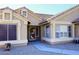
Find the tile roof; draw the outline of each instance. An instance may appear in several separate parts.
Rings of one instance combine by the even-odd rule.
[[[35,13],[41,18],[42,22],[47,21],[47,19],[53,16],[54,15],[47,14]]]
[[[78,7],[79,7],[79,4],[65,11],[58,14],[47,19],[48,20],[53,20],[53,19],[58,17],[74,9]]]

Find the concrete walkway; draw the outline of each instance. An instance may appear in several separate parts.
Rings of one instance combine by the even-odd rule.
[[[79,55],[79,51],[73,50],[63,49],[59,48],[55,47],[57,48],[49,47],[46,45],[41,43],[37,43],[33,45],[38,49],[42,51],[50,52],[57,53],[65,54],[72,55]],[[76,48],[76,47],[77,46],[73,47]],[[60,45],[60,47],[61,47],[61,46]],[[62,45],[62,47],[63,47],[63,46]],[[65,46],[64,45],[64,47],[65,47]]]

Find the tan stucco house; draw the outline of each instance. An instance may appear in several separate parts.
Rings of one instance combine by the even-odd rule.
[[[34,12],[25,7],[22,7],[15,10],[12,10],[12,9],[8,7],[0,9],[0,44],[10,43],[15,44],[26,44],[30,41],[40,40],[48,42],[52,44],[54,43],[65,42],[69,42],[79,37],[79,5],[76,6],[72,8],[57,15],[53,15],[45,14],[34,13]]]

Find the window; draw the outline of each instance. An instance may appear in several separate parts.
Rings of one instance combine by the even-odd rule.
[[[69,35],[67,36],[72,37],[72,30],[71,26],[68,26]]]
[[[36,36],[39,36],[39,27],[36,27]]]
[[[71,26],[65,25],[56,25],[56,38],[60,38],[67,37],[71,37]]]
[[[2,19],[2,15],[0,15],[0,19]]]
[[[47,25],[43,25],[42,29],[44,30],[42,30],[43,36],[43,37],[50,38],[50,25],[49,24]]]
[[[42,32],[44,38],[45,36],[45,25],[42,26],[43,31]]]
[[[50,38],[50,25],[46,25],[45,31],[46,29],[45,33],[45,37]]]
[[[6,20],[10,20],[10,13],[5,13],[4,15],[6,16],[4,16]]]
[[[22,15],[25,16],[26,16],[26,11],[22,11]]]

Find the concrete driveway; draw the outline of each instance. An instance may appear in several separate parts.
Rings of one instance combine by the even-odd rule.
[[[55,53],[50,52],[42,51],[36,48],[33,44],[37,44],[38,43],[34,42],[32,43],[31,43],[26,46],[16,47],[11,49],[11,51],[7,52],[6,52],[2,49],[0,49],[0,55],[56,55],[60,53]],[[61,55],[62,54],[60,54],[60,55]]]
[[[78,55],[79,53],[79,44],[68,43],[62,44],[58,44],[50,45],[45,43],[39,42],[31,42],[26,46],[16,47],[11,49],[11,51],[7,52],[3,51],[3,49],[0,49],[0,55]]]

